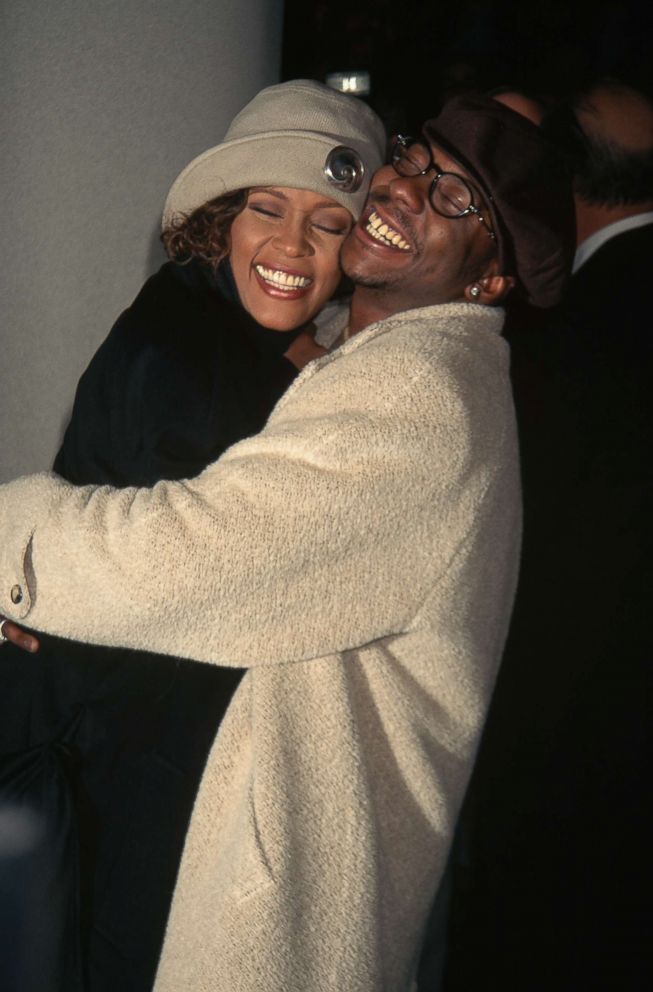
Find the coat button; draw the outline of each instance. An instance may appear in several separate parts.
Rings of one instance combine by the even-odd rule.
[[[23,597],[23,593],[22,589],[20,585],[17,584],[12,587],[10,595],[13,604],[17,605],[22,601]]]

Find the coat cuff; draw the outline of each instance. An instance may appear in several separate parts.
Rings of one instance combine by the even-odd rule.
[[[21,623],[29,616],[35,600],[35,579],[31,562],[31,550],[35,524],[41,518],[47,514],[47,494],[51,486],[52,475],[48,473],[18,480],[0,487],[0,614]]]

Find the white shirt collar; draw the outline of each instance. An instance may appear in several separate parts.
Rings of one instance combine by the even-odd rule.
[[[606,242],[613,237],[626,231],[653,223],[653,211],[628,217],[612,223],[595,232],[582,242],[576,250],[572,270],[572,274],[576,273],[585,262]]]

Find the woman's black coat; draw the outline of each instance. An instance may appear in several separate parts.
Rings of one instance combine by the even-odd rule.
[[[0,653],[0,690],[5,701],[0,737],[0,802],[41,813],[45,827],[41,843],[17,860],[0,862],[11,895],[0,914],[7,935],[0,945],[0,963],[10,983],[4,992],[145,992],[151,988],[189,816],[207,753],[242,672],[147,654],[99,648],[41,636],[41,652],[30,657],[7,643]],[[297,373],[283,354],[297,333],[281,333],[262,328],[240,306],[229,267],[224,262],[217,276],[194,260],[185,266],[168,262],[145,285],[130,308],[121,315],[79,382],[71,421],[54,469],[71,483],[151,486],[160,480],[193,477],[233,443],[260,430],[276,402]]]

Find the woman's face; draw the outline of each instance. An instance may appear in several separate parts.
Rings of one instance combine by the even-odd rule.
[[[311,319],[333,294],[340,281],[339,253],[342,243],[352,226],[352,217],[347,209],[334,201],[311,191],[281,187],[264,187],[251,189],[245,207],[232,223],[230,261],[241,303],[257,322],[266,327],[280,331],[289,331]]]

